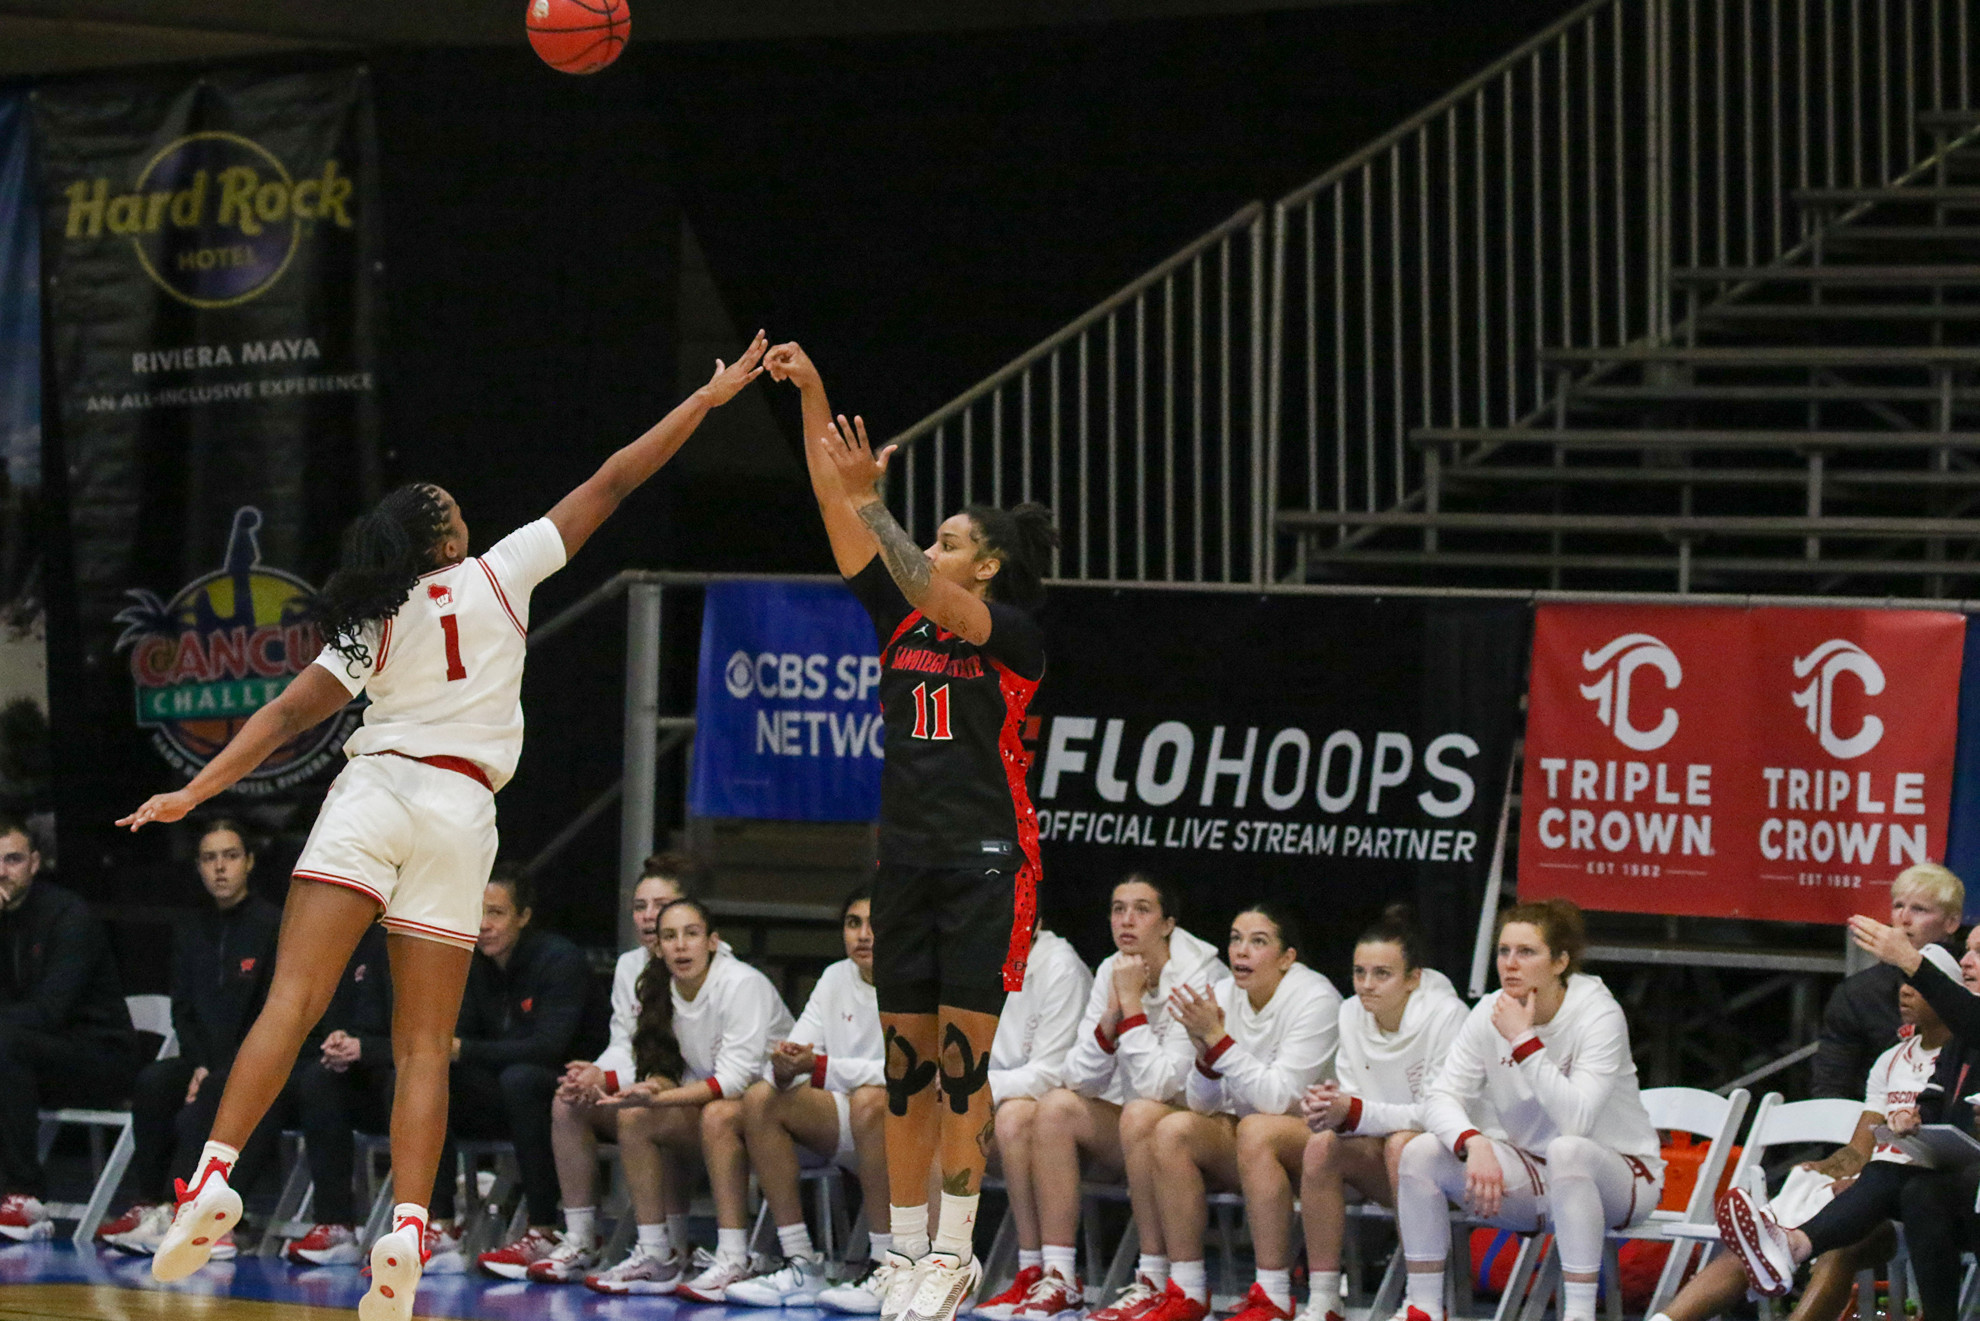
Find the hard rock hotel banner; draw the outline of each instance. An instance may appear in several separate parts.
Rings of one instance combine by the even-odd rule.
[[[320,642],[299,611],[332,564],[340,530],[376,493],[374,342],[378,219],[371,89],[361,68],[337,67],[61,83],[34,94],[41,177],[43,271],[52,364],[46,468],[65,540],[57,549],[55,600],[72,601],[72,615],[51,622],[51,666],[65,834],[75,816],[90,832],[152,791],[183,782],[312,658]],[[351,716],[295,740],[239,788],[243,796],[280,802],[326,776]]]
[[[1521,797],[1520,892],[1523,897],[1564,896],[1593,909],[1835,923],[1854,913],[1885,913],[1890,880],[1907,864],[1945,859],[1966,622],[1960,614],[1930,611],[1546,605],[1537,611]]]

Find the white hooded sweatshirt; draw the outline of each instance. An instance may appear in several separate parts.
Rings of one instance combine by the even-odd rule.
[[[1328,978],[1297,962],[1289,968],[1263,1009],[1253,1009],[1248,992],[1233,979],[1220,983],[1215,992],[1224,1016],[1225,1036],[1210,1047],[1187,1074],[1187,1100],[1192,1111],[1237,1115],[1293,1113],[1304,1090],[1333,1071],[1341,997]],[[1177,1027],[1185,1050],[1194,1055],[1193,1043]]]
[[[1185,982],[1203,994],[1232,977],[1213,946],[1178,927],[1169,936],[1169,955],[1153,988],[1143,997],[1141,1012],[1123,1017],[1112,1040],[1099,1028],[1112,994],[1112,975],[1119,953],[1110,956],[1097,968],[1084,1014],[1065,1064],[1065,1084],[1080,1094],[1122,1105],[1132,1099],[1153,1099],[1173,1104],[1181,1102],[1193,1055],[1186,1032],[1169,1018],[1166,1005],[1172,991]]]
[[[677,982],[670,985],[674,1014],[673,1028],[686,1068],[682,1083],[704,1081],[716,1096],[739,1100],[748,1086],[762,1076],[772,1041],[789,1039],[794,1020],[775,987],[762,972],[725,951],[717,951],[693,1001],[682,998]]]
[[[1374,1136],[1424,1128],[1424,1100],[1440,1065],[1470,1012],[1444,973],[1424,967],[1395,1033],[1384,1033],[1357,997],[1350,996],[1342,1006],[1336,1070],[1342,1092],[1350,1098],[1349,1113],[1340,1130],[1347,1135]]]

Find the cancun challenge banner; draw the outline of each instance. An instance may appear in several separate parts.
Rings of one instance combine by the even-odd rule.
[[[1305,918],[1314,966],[1337,969],[1361,927],[1397,899],[1413,903],[1444,966],[1459,967],[1468,952],[1505,790],[1530,619],[1526,604],[1055,586],[1045,606],[1049,668],[1032,707],[1030,785],[1039,820],[1043,867],[1039,898],[1048,924],[1094,956],[1104,952],[1107,893],[1122,874],[1145,867],[1174,881],[1187,895],[1186,925],[1219,946],[1239,904],[1277,897]]]
[[[701,816],[820,821],[865,821],[877,818],[885,734],[877,696],[881,670],[871,617],[845,587],[836,584],[763,581],[714,582],[707,589],[699,657],[696,725],[689,809]]]
[[[1545,606],[1537,612],[1523,774],[1519,885],[1523,896],[1563,896],[1592,909],[1832,923],[1887,909],[1889,882],[1905,865],[1945,859],[1966,619],[1958,614],[1925,611],[1691,607]]]
[[[53,84],[33,98],[40,157],[41,244],[53,391],[45,406],[57,525],[65,530],[58,575],[74,615],[51,623],[51,666],[66,802],[92,825],[197,772],[249,715],[303,670],[321,644],[299,610],[332,565],[341,528],[377,495],[374,346],[377,311],[378,197],[370,81],[358,67],[319,67],[290,72],[250,69]],[[285,746],[237,792],[265,800],[293,799],[334,770],[351,714]]]

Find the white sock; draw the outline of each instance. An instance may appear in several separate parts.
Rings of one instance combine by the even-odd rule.
[[[671,1213],[666,1216],[667,1241],[681,1250],[689,1243],[689,1215],[684,1213]]]
[[[1153,1254],[1141,1253],[1138,1260],[1138,1274],[1147,1277],[1158,1289],[1167,1285],[1171,1273],[1171,1262],[1165,1254]]]
[[[872,1261],[877,1262],[883,1261],[886,1253],[893,1248],[893,1237],[891,1233],[869,1232],[869,1256]]]
[[[973,1256],[973,1232],[978,1210],[979,1195],[961,1196],[942,1192],[938,1231],[931,1250],[940,1251],[966,1264]]]
[[[1259,1268],[1256,1273],[1256,1280],[1271,1301],[1283,1311],[1290,1312],[1292,1308],[1290,1269],[1270,1270]],[[1316,1281],[1322,1277],[1315,1276]]]
[[[1034,1267],[1042,1267],[1044,1258],[1041,1250],[1028,1250],[1020,1248],[1018,1252],[1018,1264],[1020,1271]]]
[[[1187,1297],[1197,1302],[1207,1304],[1209,1299],[1206,1265],[1201,1259],[1193,1261],[1173,1261],[1170,1270],[1171,1282]]]
[[[596,1207],[566,1207],[563,1212],[566,1236],[579,1242],[590,1243],[594,1241],[596,1233]]]
[[[1564,1280],[1562,1284],[1561,1307],[1563,1321],[1594,1321],[1598,1286],[1595,1281],[1573,1282]]]
[[[748,1256],[748,1230],[741,1228],[730,1228],[718,1227],[717,1256],[729,1262],[744,1262]]]
[[[802,1220],[790,1226],[779,1226],[777,1231],[782,1254],[790,1258],[812,1258],[815,1254],[807,1226]]]
[[[923,1204],[916,1206],[890,1205],[889,1212],[895,1251],[910,1260],[918,1260],[930,1251],[927,1205]]]
[[[1311,1271],[1309,1300],[1314,1316],[1323,1318],[1328,1312],[1339,1313],[1340,1305],[1340,1271]],[[1260,1271],[1260,1280],[1264,1279],[1264,1272]]]
[[[425,1206],[409,1203],[400,1203],[395,1205],[392,1215],[392,1223],[395,1230],[405,1219],[412,1219],[417,1223],[417,1238],[423,1242],[428,1222],[428,1212]]]
[[[239,1156],[239,1150],[218,1141],[209,1140],[204,1145],[195,1168],[195,1181],[207,1169],[210,1161],[218,1159],[222,1164],[225,1175],[230,1177]]]
[[[1040,1253],[1042,1264],[1047,1271],[1055,1273],[1067,1281],[1076,1280],[1076,1249],[1072,1246],[1061,1246],[1045,1244]]]
[[[1442,1269],[1432,1271],[1422,1271],[1410,1270],[1407,1275],[1406,1302],[1410,1305],[1424,1312],[1436,1321],[1441,1321],[1444,1316],[1444,1289],[1445,1275]]]
[[[671,1247],[668,1228],[665,1224],[637,1224],[636,1229],[637,1243],[649,1256],[659,1259],[664,1259],[670,1255]]]

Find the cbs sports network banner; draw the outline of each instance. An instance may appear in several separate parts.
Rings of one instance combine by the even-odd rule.
[[[1173,880],[1186,894],[1185,924],[1218,946],[1242,903],[1276,897],[1298,913],[1308,928],[1307,960],[1335,975],[1360,929],[1392,901],[1413,903],[1442,967],[1461,971],[1469,952],[1507,779],[1531,617],[1525,603],[1106,589],[1058,585],[1043,610],[1051,652],[1027,733],[1044,868],[1039,900],[1048,925],[1092,954],[1105,953],[1107,899],[1113,883],[1130,870],[1147,869]]]
[[[115,865],[108,822],[154,791],[183,783],[315,656],[321,641],[301,610],[334,562],[340,529],[376,495],[374,379],[378,205],[371,93],[363,70],[346,66],[272,72],[264,68],[51,84],[33,95],[41,178],[43,271],[52,393],[45,406],[54,524],[66,534],[53,601],[73,601],[71,617],[50,622],[63,835],[68,859]],[[276,810],[310,800],[337,765],[355,710],[281,748],[236,794]]]
[[[1945,859],[1967,619],[1959,614],[1923,611],[1768,608],[1545,606],[1537,611],[1521,797],[1520,893],[1527,896],[1563,896],[1594,909],[1836,923],[1854,913],[1886,913],[1890,880],[1909,863]]]

